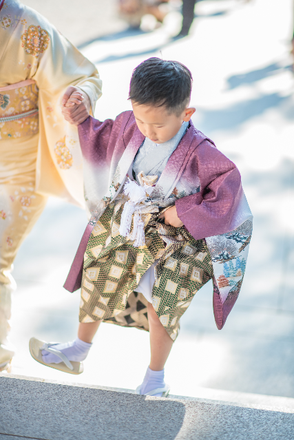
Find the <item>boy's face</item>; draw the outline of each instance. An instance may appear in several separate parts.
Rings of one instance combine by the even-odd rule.
[[[181,127],[183,121],[189,121],[195,110],[194,108],[186,108],[179,117],[173,113],[168,113],[168,112],[165,106],[158,107],[147,105],[142,105],[132,102],[133,111],[137,125],[142,134],[147,137],[152,141],[160,144],[166,142],[175,136]]]

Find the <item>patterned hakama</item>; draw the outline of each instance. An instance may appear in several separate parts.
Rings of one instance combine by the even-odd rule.
[[[197,291],[212,277],[212,264],[205,240],[195,240],[184,227],[178,228],[167,226],[157,221],[155,215],[149,215],[149,220],[145,229],[145,235],[146,245],[136,248],[129,239],[120,235],[119,228],[122,211],[122,206],[116,214],[116,206],[113,202],[107,208],[93,230],[88,243],[85,255],[81,295],[80,316],[80,322],[90,322],[101,320],[123,326],[129,326],[149,330],[147,311],[148,302],[144,296],[135,291],[143,275],[156,260],[157,265],[155,269],[156,279],[152,292],[152,304],[162,324],[166,329],[171,338],[175,340],[178,334],[180,318],[188,307]]]

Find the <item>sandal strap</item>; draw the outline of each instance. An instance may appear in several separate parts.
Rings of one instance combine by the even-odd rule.
[[[150,391],[144,394],[146,395],[153,396],[157,394],[162,393],[162,396],[160,397],[163,397],[168,393],[170,389],[168,385],[166,385],[166,386],[162,388],[158,388]]]
[[[164,387],[155,389],[150,391],[146,393],[144,393],[144,395],[153,396],[157,394],[162,393],[162,396],[160,397],[164,397],[167,396],[170,390],[170,389],[169,385],[165,385]],[[141,385],[139,386],[138,386],[136,390],[136,394],[140,394]]]
[[[49,352],[59,357],[71,371],[75,368],[73,366],[71,363],[65,355],[60,351],[51,347],[55,346],[53,345],[57,345],[57,344],[53,344],[45,343],[42,347],[41,349]]]

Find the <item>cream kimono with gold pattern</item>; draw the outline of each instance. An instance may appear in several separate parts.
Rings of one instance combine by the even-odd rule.
[[[2,341],[10,308],[7,294],[12,282],[9,271],[23,238],[28,234],[44,207],[48,195],[53,195],[84,207],[81,151],[76,127],[66,122],[61,112],[60,102],[65,91],[70,85],[79,87],[89,96],[93,111],[97,100],[101,94],[101,81],[94,65],[87,59],[40,14],[16,0],[0,0],[0,13],[0,347]]]
[[[27,109],[33,99],[32,95],[38,90],[37,104],[39,111],[38,123],[39,128],[36,181],[36,189],[39,193],[59,196],[80,205],[84,204],[83,200],[81,166],[81,157],[76,127],[66,123],[61,113],[60,102],[64,92],[69,85],[77,86],[87,93],[91,101],[93,111],[96,102],[101,94],[101,81],[94,65],[88,60],[42,16],[35,11],[23,5],[16,0],[5,0],[4,5],[0,13],[0,88],[32,79],[35,83],[33,92],[20,88],[17,96],[13,96],[14,102],[10,102],[10,92],[0,91],[0,118],[17,113]],[[28,135],[33,134],[25,127],[12,131],[9,137],[5,136],[5,128],[0,126],[1,156],[3,150],[11,139],[16,139],[20,142]],[[60,161],[60,155],[61,147],[67,159]],[[18,98],[21,106],[19,110],[14,98]]]

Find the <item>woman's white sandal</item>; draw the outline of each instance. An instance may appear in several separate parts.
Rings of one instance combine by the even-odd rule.
[[[35,338],[31,338],[29,342],[29,350],[32,357],[38,362],[46,366],[65,372],[72,374],[81,374],[84,369],[83,363],[79,362],[69,361],[67,357],[60,351],[53,347],[59,343],[47,343],[44,341],[39,340]],[[45,350],[59,357],[63,361],[57,364],[55,363],[46,363],[42,358],[42,350]]]

